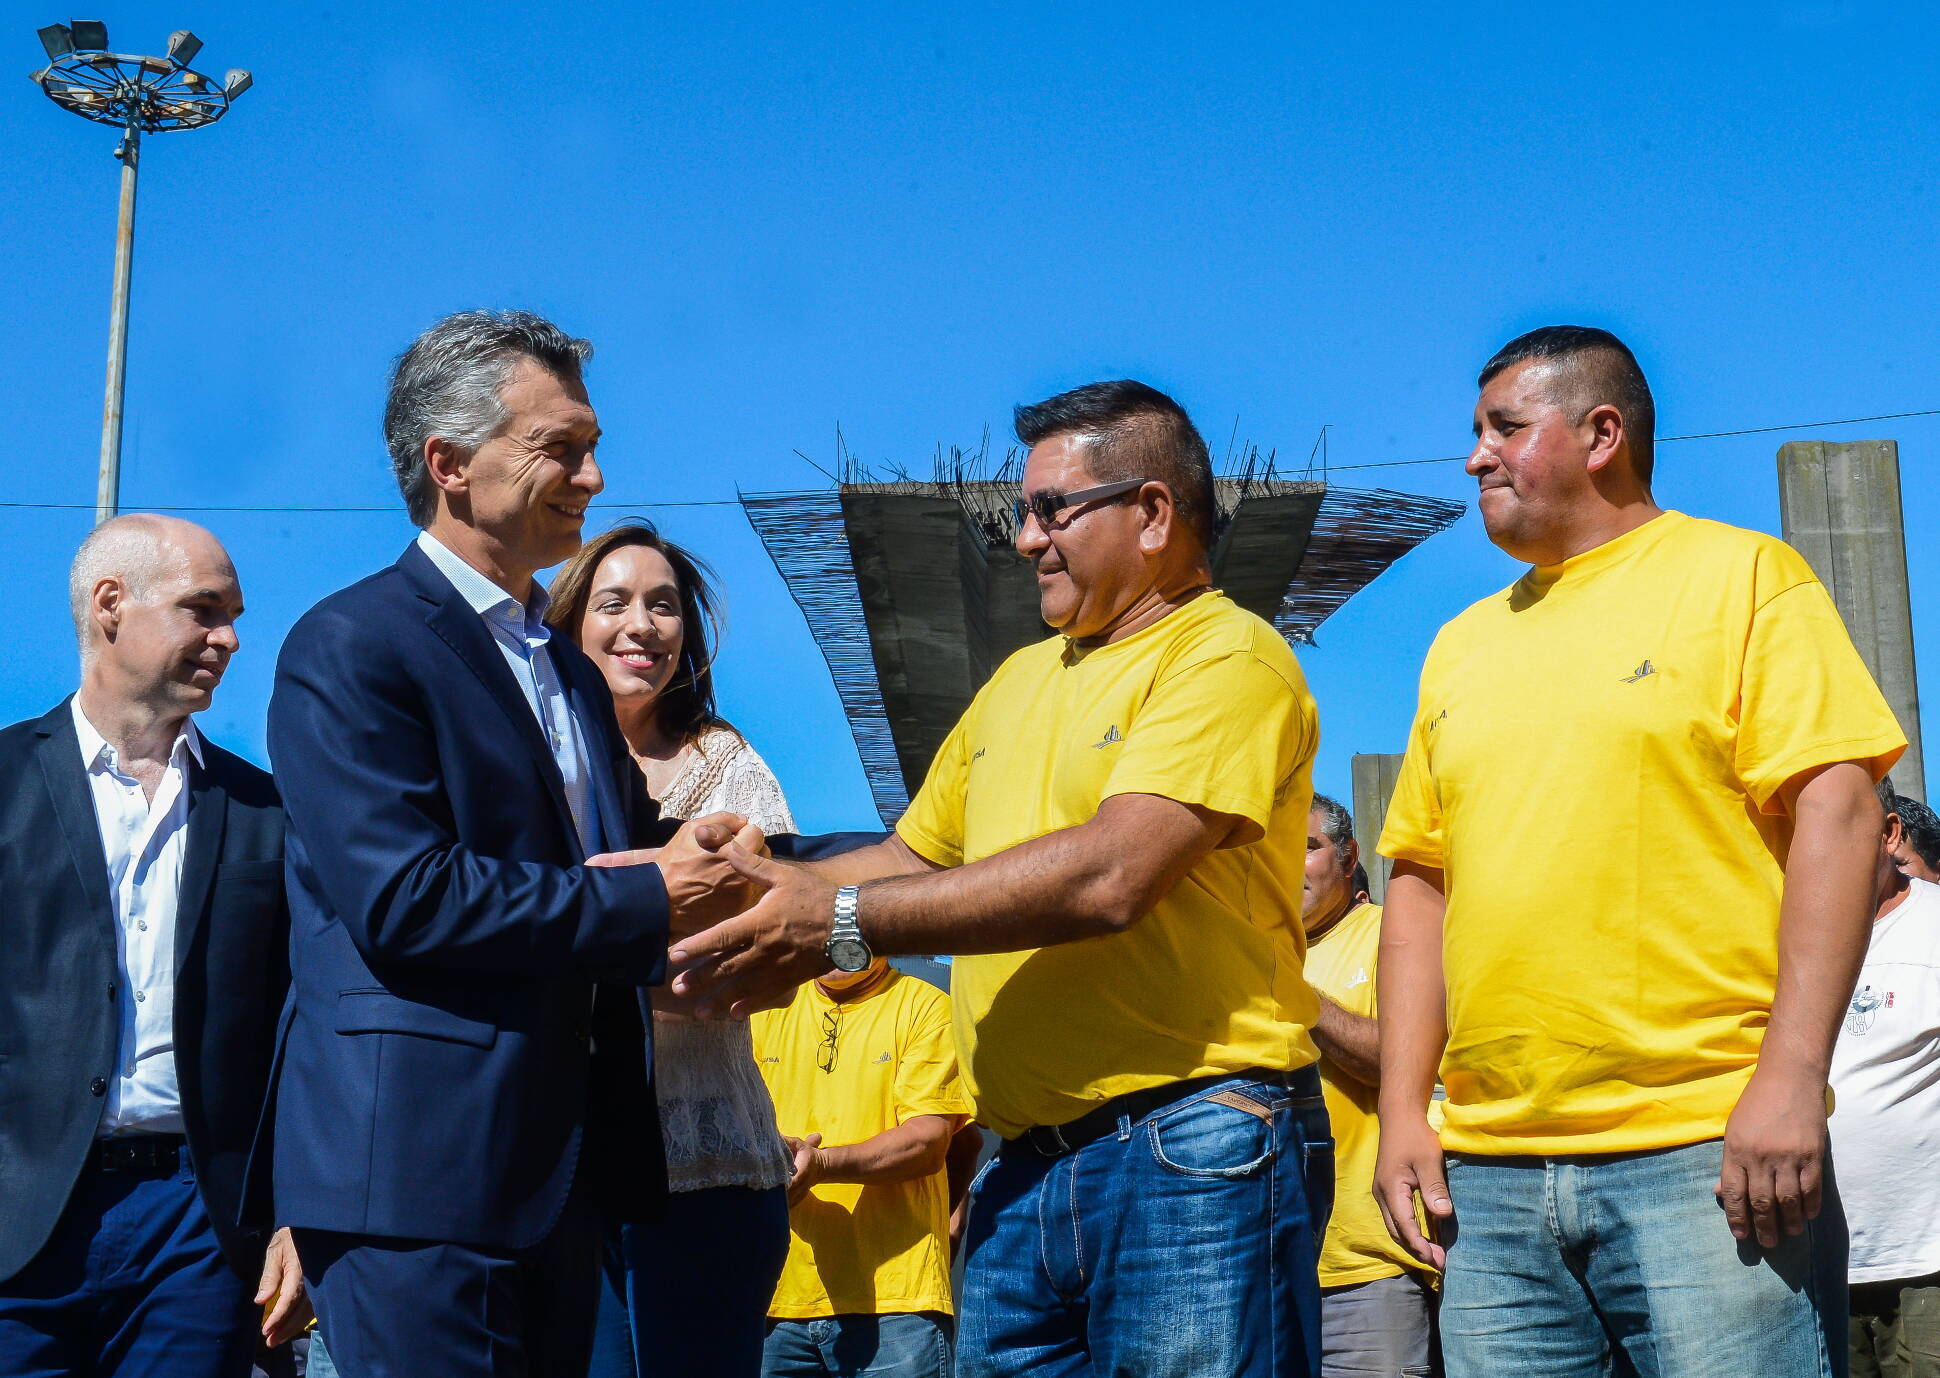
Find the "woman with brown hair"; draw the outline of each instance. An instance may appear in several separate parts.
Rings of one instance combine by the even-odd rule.
[[[667,991],[654,989],[654,1066],[670,1196],[662,1222],[619,1227],[608,1236],[605,1289],[591,1378],[754,1377],[760,1368],[767,1308],[789,1247],[786,1187],[791,1170],[744,1021],[704,1022],[684,1017]],[[796,831],[778,782],[761,758],[715,708],[710,644],[718,632],[717,602],[699,561],[644,522],[624,522],[587,542],[553,579],[547,622],[577,644],[605,675],[623,735],[663,816],[685,819],[723,809],[747,818],[768,834]]]

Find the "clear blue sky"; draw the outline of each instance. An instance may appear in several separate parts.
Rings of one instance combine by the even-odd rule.
[[[1337,466],[1463,453],[1479,363],[1511,334],[1558,320],[1608,326],[1632,342],[1652,379],[1665,435],[1940,407],[1936,168],[1940,163],[1940,29],[1929,7],[1803,3],[1732,6],[1334,6],[696,7],[181,3],[98,5],[120,50],[153,51],[182,24],[204,37],[203,70],[250,67],[258,84],[216,128],[152,139],[145,151],[129,380],[124,505],[373,505],[383,513],[204,513],[236,557],[249,606],[242,647],[204,728],[257,760],[274,658],[285,629],[314,600],[394,558],[408,539],[377,426],[387,361],[425,324],[459,307],[525,306],[596,342],[589,380],[606,432],[607,500],[650,512],[721,570],[732,613],[720,674],[726,708],[776,766],[806,827],[855,825],[873,817],[850,738],[812,638],[737,507],[665,507],[823,482],[792,450],[829,462],[838,423],[859,457],[924,465],[934,446],[1005,433],[1011,404],[1103,376],[1138,376],[1179,396],[1220,450],[1230,432],[1301,460],[1324,423]],[[17,76],[0,85],[0,280],[10,310],[8,502],[92,502],[116,183],[112,132],[63,113]],[[1344,793],[1351,752],[1401,748],[1421,657],[1436,625],[1515,575],[1470,515],[1370,587],[1301,653],[1324,714],[1318,784]],[[91,513],[2,508],[0,526],[17,582],[0,720],[36,715],[73,685],[63,573]],[[1667,445],[1659,460],[1660,499],[1691,512],[1776,531],[1775,435]],[[1901,441],[1918,645],[1934,682],[1940,417],[1799,434]],[[1343,481],[1471,499],[1473,485],[1453,463],[1342,474]],[[20,74],[41,60],[32,29],[68,14],[14,7],[5,43]]]

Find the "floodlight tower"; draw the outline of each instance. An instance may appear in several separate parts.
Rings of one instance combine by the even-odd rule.
[[[37,31],[50,62],[31,76],[53,102],[82,117],[121,128],[122,136],[114,155],[122,164],[109,349],[96,510],[96,525],[117,514],[127,325],[140,142],[143,134],[199,128],[216,122],[253,80],[247,70],[230,69],[220,84],[188,67],[203,45],[187,29],[170,34],[165,58],[110,53],[106,25],[99,21],[72,21]]]

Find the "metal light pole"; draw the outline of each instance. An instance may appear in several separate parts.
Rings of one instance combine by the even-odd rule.
[[[120,127],[123,135],[114,155],[122,163],[106,386],[96,507],[96,525],[117,512],[127,331],[138,170],[142,134],[208,126],[227,113],[230,103],[253,83],[247,70],[230,69],[220,86],[187,66],[201,49],[201,41],[186,29],[169,35],[166,58],[108,52],[107,26],[99,21],[74,21],[42,27],[38,34],[51,62],[31,75],[47,96],[62,107],[87,119]]]

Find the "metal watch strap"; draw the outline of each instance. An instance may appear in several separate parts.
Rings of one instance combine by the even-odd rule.
[[[843,886],[836,890],[834,904],[834,917],[829,941],[848,940],[862,941],[858,920],[858,886]]]
[[[825,955],[838,972],[853,973],[866,970],[874,959],[874,954],[859,928],[858,895],[856,886],[838,887],[835,898],[831,932],[824,949]]]

